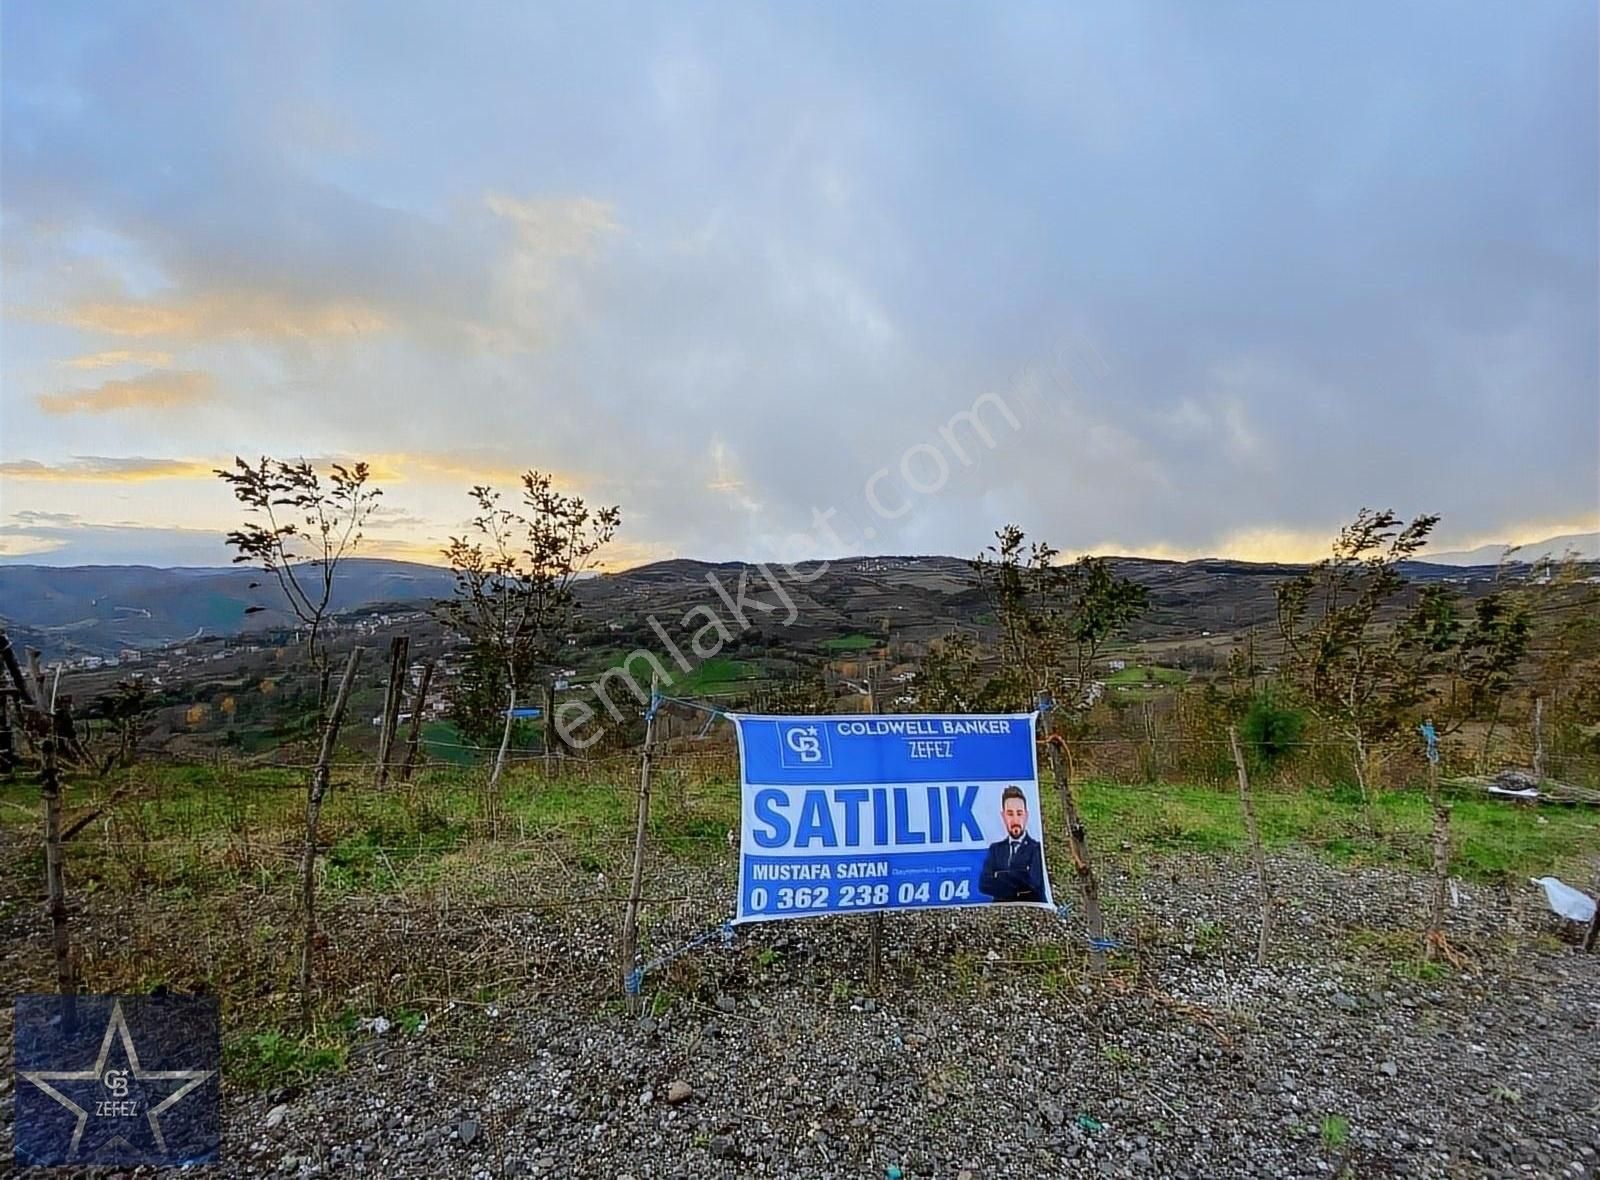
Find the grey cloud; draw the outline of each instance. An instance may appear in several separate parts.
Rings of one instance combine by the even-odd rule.
[[[356,453],[497,445],[538,466],[594,473],[594,498],[624,503],[630,535],[702,557],[763,556],[828,506],[879,533],[860,548],[972,552],[1009,518],[1069,548],[1103,540],[1204,549],[1241,528],[1330,530],[1364,502],[1441,511],[1462,535],[1593,512],[1597,478],[1595,13],[1552,5],[1506,20],[1490,11],[1122,8],[1085,13],[1037,5],[941,12],[770,9],[590,12],[580,18],[468,5],[452,12],[310,8],[284,21],[250,10],[172,11],[105,30],[71,61],[28,55],[50,23],[35,15],[9,38],[4,198],[8,215],[63,218],[120,235],[143,265],[192,294],[237,285],[310,301],[365,300],[401,328],[330,343],[282,340],[206,358],[221,380],[271,406],[252,450],[319,444]],[[871,520],[862,485],[987,390],[1014,401],[1027,424],[896,521]],[[518,221],[488,207],[487,194],[609,214],[580,252],[518,251]],[[73,100],[38,97],[58,65]],[[133,83],[153,71],[188,78],[184,87]],[[175,449],[199,454],[236,445],[197,439]],[[429,70],[398,66],[422,46]]]

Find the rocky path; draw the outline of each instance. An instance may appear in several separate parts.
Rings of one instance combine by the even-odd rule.
[[[653,981],[669,988],[655,1016],[632,1022],[602,998],[609,951],[581,929],[532,920],[507,929],[543,959],[566,956],[573,978],[488,1006],[459,1005],[437,1014],[424,1034],[372,1036],[344,1074],[299,1091],[230,1098],[223,1176],[346,1176],[822,1177],[1151,1176],[1600,1176],[1600,960],[1560,942],[1535,893],[1460,885],[1450,927],[1466,966],[1433,975],[1406,968],[1407,929],[1422,911],[1422,882],[1401,872],[1344,870],[1295,856],[1274,865],[1287,904],[1271,967],[1255,967],[1250,883],[1237,863],[1186,856],[1109,883],[1108,895],[1136,899],[1112,913],[1114,926],[1133,946],[1098,987],[1080,971],[1076,925],[1039,914],[960,913],[898,916],[889,922],[889,982],[880,998],[862,996],[863,923],[828,919],[741,930],[733,946],[712,945],[674,962]],[[683,941],[703,923],[687,912],[657,942]]]

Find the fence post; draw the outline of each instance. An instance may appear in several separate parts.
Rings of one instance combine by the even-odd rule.
[[[343,716],[362,649],[358,647],[351,650],[333,706],[324,726],[318,759],[308,789],[305,836],[301,868],[301,885],[304,934],[299,975],[302,1024],[309,1031],[311,1016],[311,993],[316,923],[314,873],[321,806],[329,785],[330,766]]]
[[[399,773],[400,781],[404,783],[409,782],[418,756],[424,711],[434,669],[434,662],[430,659],[423,666],[418,689],[413,700],[412,717],[408,736],[407,751]]]
[[[0,629],[0,661],[11,678],[19,701],[19,714],[24,709],[35,704],[28,684],[19,665],[15,652],[8,635]]]
[[[1596,911],[1592,919],[1583,943],[1584,952],[1593,953],[1596,949],[1597,941],[1600,937],[1600,874],[1596,874],[1595,891],[1597,903]]]
[[[47,713],[52,711],[49,702],[50,694],[41,662],[41,653],[38,649],[29,648],[26,653],[28,660],[30,674],[34,682],[40,706],[45,709]]]
[[[11,699],[14,692],[0,684],[0,776],[10,777],[16,769],[15,745],[11,721]]]
[[[543,735],[544,757],[544,776],[548,781],[554,777],[556,744],[558,737],[555,725],[555,685],[553,676],[546,680],[544,695],[544,730]]]
[[[383,788],[386,784],[404,689],[408,660],[409,639],[406,635],[392,637],[390,647],[390,673],[384,701],[374,785],[377,790]]]
[[[1539,696],[1535,700],[1535,704],[1533,724],[1534,732],[1533,770],[1536,780],[1542,780],[1544,775],[1544,749],[1542,727],[1543,697]]]
[[[878,994],[882,981],[882,960],[885,920],[884,911],[878,910],[869,915],[867,976],[869,993]],[[879,712],[878,701],[879,683],[875,675],[869,677],[866,712],[873,715]]]
[[[1083,898],[1085,920],[1091,949],[1091,971],[1098,976],[1104,976],[1107,967],[1103,915],[1100,908],[1098,882],[1093,869],[1085,830],[1072,788],[1070,768],[1067,763],[1065,740],[1057,733],[1050,693],[1040,693],[1039,708],[1047,714],[1047,743],[1053,772],[1061,795],[1064,818],[1068,827],[1069,845]]]
[[[1231,724],[1228,729],[1230,746],[1237,773],[1239,796],[1256,870],[1261,914],[1258,948],[1258,965],[1265,966],[1268,958],[1272,904],[1270,886],[1264,853],[1252,800],[1246,766],[1239,744],[1236,728]]]
[[[63,1024],[68,1033],[76,1027],[75,985],[69,938],[68,919],[64,880],[61,794],[57,763],[57,737],[52,719],[41,710],[39,715],[46,719],[40,743],[41,768],[40,773],[41,793],[45,814],[45,859],[48,913],[52,926],[52,942],[58,993],[64,997]]]
[[[651,694],[642,756],[635,843],[629,894],[625,911],[620,943],[619,967],[629,1015],[635,1015],[640,1011],[642,983],[634,974],[638,966],[638,918],[642,888],[646,838],[649,814],[652,760],[659,701],[657,676],[652,673]]]
[[[1423,959],[1430,962],[1437,952],[1446,952],[1447,948],[1443,932],[1445,916],[1450,854],[1450,809],[1443,799],[1439,778],[1439,751],[1431,719],[1420,728],[1426,743],[1430,800],[1433,816],[1432,890],[1427,929],[1424,936]]]

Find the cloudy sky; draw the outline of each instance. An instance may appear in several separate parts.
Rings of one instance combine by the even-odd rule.
[[[1441,512],[1446,547],[1598,527],[1596,6],[1572,0],[1533,5],[937,5],[112,4],[20,1],[0,8],[0,553],[13,560],[224,564],[234,502],[210,470],[237,454],[370,459],[387,491],[371,552],[431,559],[468,513],[467,487],[536,467],[625,514],[616,564],[672,554],[717,559],[879,552],[973,553],[1007,520],[1072,551],[1305,558],[1362,504]]]

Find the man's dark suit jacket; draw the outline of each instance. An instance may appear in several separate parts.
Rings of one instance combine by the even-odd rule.
[[[1042,848],[1039,842],[1025,832],[1013,854],[1009,838],[991,844],[982,868],[978,885],[979,890],[995,901],[1048,901],[1045,884]]]

